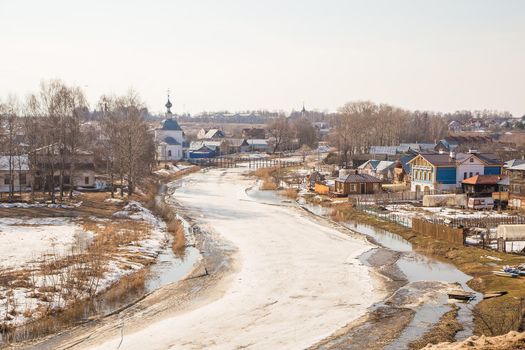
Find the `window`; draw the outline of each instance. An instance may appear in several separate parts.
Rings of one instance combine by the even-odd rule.
[[[27,182],[27,177],[25,173],[21,174],[19,174],[19,181],[20,185],[25,185]]]
[[[86,176],[85,179],[85,185],[89,185],[90,181],[90,180],[89,176]]]
[[[10,179],[11,178],[8,177],[4,178],[4,183],[5,185],[9,185],[10,183]]]
[[[476,175],[479,175],[479,172],[476,172]]]
[[[468,178],[467,177],[467,172],[464,172],[464,179]]]
[[[171,157],[172,155],[172,154],[171,150],[168,150],[168,157]]]
[[[472,163],[474,162],[474,158],[472,156],[470,159],[471,164]]]
[[[473,172],[470,172],[469,175],[469,177],[472,177],[473,176]]]

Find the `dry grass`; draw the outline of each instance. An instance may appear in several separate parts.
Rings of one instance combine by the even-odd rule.
[[[278,189],[278,185],[270,178],[265,178],[262,183],[260,187],[261,190],[276,190]]]
[[[269,168],[261,168],[254,171],[250,174],[256,177],[262,181],[260,188],[262,190],[277,190],[279,186],[278,185],[278,179],[276,179],[276,175],[278,168],[274,167]]]
[[[168,233],[171,235],[173,240],[172,247],[173,252],[177,255],[180,256],[184,254],[186,242],[185,241],[185,233],[183,225],[177,217],[175,212],[170,206],[165,203],[155,203],[155,205],[152,209],[154,213],[162,218],[166,222],[167,228]]]
[[[146,269],[142,269],[135,273],[130,275],[125,276],[122,278],[108,290],[105,292],[103,297],[105,301],[110,302],[115,302],[121,300],[125,296],[130,293],[135,294],[144,290],[148,271]]]
[[[293,188],[287,188],[285,189],[280,191],[280,195],[294,200],[297,199],[298,195],[298,190]]]
[[[172,249],[175,254],[178,255],[184,254],[185,244],[185,233],[184,228],[182,224],[179,220],[173,220],[167,224],[168,231],[173,237]]]

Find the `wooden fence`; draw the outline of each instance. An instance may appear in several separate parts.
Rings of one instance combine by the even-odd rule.
[[[191,159],[187,160],[192,164],[197,165],[201,167],[210,167],[231,168],[236,167],[239,161],[235,158],[225,157],[217,157],[215,158],[199,158]]]
[[[362,204],[371,203],[383,205],[387,204],[414,201],[421,201],[424,195],[444,194],[444,191],[431,191],[427,192],[419,191],[405,191],[401,192],[385,192],[373,194],[364,194],[348,195],[349,199],[355,200],[357,204]]]
[[[463,245],[465,241],[465,232],[463,228],[459,228],[451,227],[445,224],[435,223],[424,219],[412,218],[412,229],[416,232],[422,234],[430,235],[436,239],[441,240],[460,245]]]
[[[285,168],[303,165],[303,161],[294,161],[282,159],[260,158],[250,158],[248,161],[250,169],[269,168],[274,167]]]
[[[466,217],[458,218],[430,218],[426,220],[436,224],[445,225],[456,228],[492,228],[496,227],[500,225],[511,224],[525,224],[525,216],[517,215],[512,216],[490,217]]]
[[[304,163],[300,161],[295,161],[283,159],[273,158],[249,158],[227,157],[216,157],[214,158],[201,158],[191,159],[187,160],[192,164],[197,165],[203,167],[209,167],[230,168],[237,167],[241,163],[248,163],[250,169],[267,168],[273,167],[284,168],[299,166]]]

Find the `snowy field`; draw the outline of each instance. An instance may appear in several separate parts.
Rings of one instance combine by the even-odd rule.
[[[71,247],[75,241],[75,237],[82,231],[79,225],[69,218],[1,218],[0,223],[0,269],[6,269],[22,267],[28,263],[33,262],[39,259],[45,254],[56,252],[58,254],[65,254]]]
[[[303,349],[317,342],[365,313],[368,307],[385,296],[376,280],[372,279],[369,268],[361,264],[356,257],[373,247],[368,242],[348,236],[324,224],[317,222],[305,213],[295,208],[259,203],[245,193],[245,189],[253,184],[253,180],[247,180],[240,175],[240,169],[214,170],[189,175],[174,195],[180,203],[198,213],[200,224],[215,231],[238,248],[232,275],[210,296],[200,302],[199,307],[174,313],[166,318],[154,321],[138,331],[127,333],[124,327],[122,342],[120,335],[95,346],[86,346],[101,349],[231,349]]]

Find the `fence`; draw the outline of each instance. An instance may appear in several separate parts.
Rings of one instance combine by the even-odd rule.
[[[393,203],[397,203],[407,201],[421,201],[425,195],[443,194],[446,192],[440,191],[429,191],[425,192],[421,191],[404,191],[402,192],[388,192],[372,194],[363,194],[349,195],[349,198],[355,200],[357,204],[363,204],[368,203],[381,204],[383,205]]]
[[[445,225],[456,228],[493,228],[501,225],[510,224],[508,225],[517,224],[525,224],[525,216],[517,215],[512,216],[473,217],[449,218],[430,218],[426,220],[436,224]]]
[[[430,235],[436,239],[446,241],[451,243],[463,245],[465,241],[465,234],[464,229],[451,227],[447,225],[439,223],[435,223],[424,219],[414,218],[412,220],[412,229],[416,232],[422,234]]]
[[[357,208],[368,214],[373,215],[383,220],[395,223],[403,226],[408,228],[412,228],[412,222],[411,218],[404,216],[395,214],[388,212],[376,210],[370,207],[358,206]]]
[[[303,165],[303,161],[296,161],[279,159],[261,158],[249,158],[248,161],[250,169],[268,168],[272,167],[285,168],[297,166]]]
[[[217,157],[215,158],[199,158],[191,159],[187,160],[192,164],[197,165],[203,167],[212,167],[231,168],[236,167],[239,159],[227,157]]]

